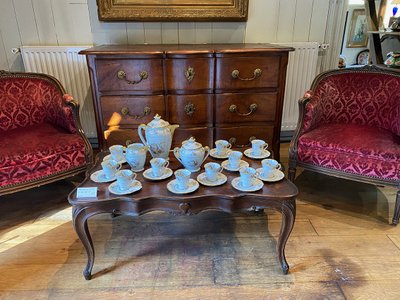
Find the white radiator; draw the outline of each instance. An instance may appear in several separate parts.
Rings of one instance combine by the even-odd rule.
[[[298,110],[298,101],[310,87],[313,80],[317,74],[317,68],[319,45],[317,42],[294,42],[292,43],[279,43],[279,45],[289,46],[295,48],[295,51],[291,52],[290,51],[287,71],[282,122],[281,131],[291,131],[295,129],[297,124],[299,111]]]
[[[61,82],[67,93],[71,94],[80,104],[80,118],[82,126],[88,138],[94,138],[97,136],[96,131],[95,119],[93,105],[90,88],[90,83],[85,56],[77,54],[81,50],[92,46],[22,46],[21,50],[24,67],[26,72],[35,72],[48,74],[53,76]]]

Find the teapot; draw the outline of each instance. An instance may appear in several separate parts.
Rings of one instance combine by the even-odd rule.
[[[160,115],[156,114],[153,120],[146,125],[142,123],[138,128],[138,133],[140,138],[144,145],[149,146],[149,151],[153,158],[160,157],[168,160],[168,157],[172,142],[172,138],[175,130],[180,125],[171,125],[166,121],[162,120]],[[145,133],[145,138],[142,133],[142,129]]]
[[[209,155],[210,150],[208,146],[203,147],[200,143],[196,142],[196,140],[192,137],[187,140],[182,142],[181,148],[177,147],[173,150],[175,156],[182,164],[186,169],[193,172],[199,171],[201,165]]]

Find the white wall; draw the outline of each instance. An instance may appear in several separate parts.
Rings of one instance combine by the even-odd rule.
[[[28,45],[79,45],[112,43],[117,44],[152,43],[217,43],[270,42],[313,41],[323,43],[324,39],[330,0],[249,0],[249,16],[247,22],[206,22],[202,23],[188,22],[132,23],[120,22],[112,23],[98,22],[96,0],[0,0],[0,69],[17,71],[23,69],[20,54],[13,54],[10,49]]]

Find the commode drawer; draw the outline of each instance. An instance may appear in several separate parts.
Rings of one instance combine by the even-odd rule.
[[[154,94],[162,93],[163,89],[163,65],[161,59],[96,59],[96,67],[98,87],[101,92],[114,91],[122,92],[123,91],[133,91]]]
[[[154,115],[157,114],[165,118],[166,114],[165,109],[164,95],[157,95],[155,96],[105,96],[101,97],[102,117],[104,126],[131,125],[146,124],[153,120]]]
[[[193,137],[204,146],[208,146],[211,147],[213,143],[213,128],[201,127],[194,128],[177,128],[174,133],[171,148],[176,147],[180,147],[183,141]],[[104,136],[106,143],[106,147],[116,144],[124,145],[135,142],[139,142],[142,143],[139,137],[137,127],[127,128],[119,128],[118,126],[110,127],[110,128],[104,132]]]
[[[276,93],[242,93],[238,94],[226,93],[224,94],[219,94],[215,95],[215,120],[216,124],[225,123],[235,123],[258,122],[266,122],[275,120],[276,111],[277,95]]]
[[[213,120],[213,99],[214,95],[210,94],[201,94],[199,95],[168,95],[167,97],[169,117],[169,122],[172,124],[178,124],[182,126],[212,126]]]
[[[173,59],[165,59],[166,71],[166,80],[167,90],[170,92],[185,93],[189,93],[192,91],[207,91],[212,92],[213,88],[214,74],[214,58],[196,58],[180,59],[177,58]]]
[[[112,145],[118,144],[121,145],[126,145],[134,142],[138,142],[142,143],[139,137],[137,128],[126,128],[122,129],[117,126],[113,127],[111,127],[104,131],[104,136],[106,149]]]
[[[266,56],[264,57],[221,57],[216,59],[216,83],[215,90],[222,90],[247,89],[258,88],[274,88],[278,86],[279,72],[279,57],[273,56]]]
[[[215,140],[224,139],[230,141],[233,147],[251,147],[251,139],[261,139],[265,141],[269,144],[269,148],[273,147],[272,146],[272,142],[273,132],[274,126],[267,126],[245,126],[237,127],[215,128]]]
[[[201,127],[199,128],[178,128],[176,129],[174,134],[172,143],[173,147],[178,147],[182,146],[182,142],[190,138],[191,137],[195,137],[196,141],[200,143],[204,146],[208,146],[211,148],[213,141],[213,128]]]

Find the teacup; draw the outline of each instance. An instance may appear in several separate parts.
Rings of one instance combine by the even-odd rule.
[[[166,168],[169,164],[169,161],[163,158],[154,158],[150,160],[153,176],[155,177],[159,177],[165,174],[166,170]]]
[[[218,174],[222,172],[223,168],[220,165],[220,164],[214,162],[210,162],[204,165],[206,177],[207,180],[211,182],[215,182],[218,178]]]
[[[111,178],[115,176],[116,172],[120,170],[121,166],[117,161],[113,159],[109,159],[102,162],[101,164],[103,172],[106,178]]]
[[[268,148],[268,144],[263,140],[257,139],[255,139],[251,141],[252,147],[252,151],[251,151],[254,156],[258,156],[262,155],[262,152]]]
[[[219,155],[226,155],[228,150],[233,146],[227,141],[225,140],[218,140],[215,142],[216,150],[216,154]]]
[[[117,184],[120,190],[126,190],[130,188],[133,182],[136,178],[137,174],[130,170],[126,169],[122,170],[121,170],[116,173]]]
[[[228,160],[230,168],[235,169],[239,167],[241,159],[243,155],[240,151],[233,151],[229,153]]]
[[[261,161],[262,167],[262,175],[268,177],[273,176],[275,170],[280,169],[281,169],[281,164],[277,161],[273,159],[264,159]]]
[[[133,172],[134,171],[138,171],[143,169],[145,164],[148,147],[143,145],[142,143],[134,143],[129,145],[126,149],[126,155],[125,157]]]
[[[189,170],[185,169],[180,169],[176,171],[175,170],[176,184],[177,182],[176,187],[179,190],[184,190],[188,189],[191,172]]]
[[[240,182],[243,187],[250,187],[253,185],[254,179],[256,179],[258,177],[258,173],[254,168],[250,167],[243,167],[239,170],[240,174]]]
[[[113,145],[109,147],[109,150],[111,154],[111,158],[117,161],[121,161],[124,157],[124,151],[125,147],[121,145]]]

